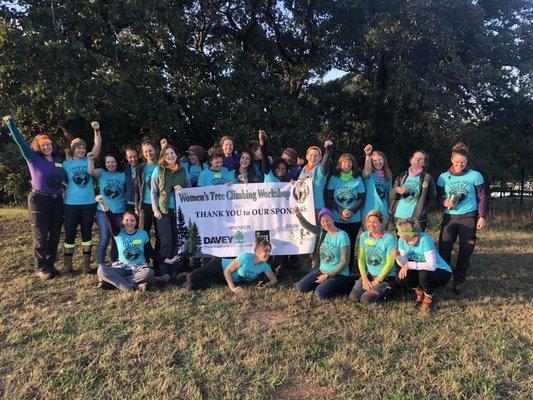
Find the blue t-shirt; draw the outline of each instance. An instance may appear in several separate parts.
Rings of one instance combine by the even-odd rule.
[[[368,231],[364,231],[360,236],[359,241],[359,247],[365,250],[365,266],[367,271],[374,277],[378,276],[381,272],[387,260],[387,256],[391,256],[391,251],[398,246],[396,237],[386,231],[382,238],[378,239],[370,236]],[[387,276],[395,276],[396,271],[393,267]]]
[[[211,186],[216,185],[220,185],[224,184],[228,181],[227,177],[228,171],[226,167],[222,167],[220,171],[213,171],[210,169],[206,169],[201,172],[199,176],[198,183],[198,187]]]
[[[65,170],[67,177],[67,186],[65,196],[64,204],[71,205],[80,205],[95,204],[95,199],[94,184],[92,176],[88,172],[88,160],[85,156],[82,160],[65,160],[63,163],[63,169]]]
[[[167,197],[167,208],[170,209],[175,209],[175,194],[173,189],[172,193],[169,193]],[[155,180],[156,184],[159,185],[159,178],[160,174],[159,173],[159,168],[155,168],[152,174],[152,179]],[[186,171],[185,172],[185,177],[186,181],[189,181],[189,177]]]
[[[299,176],[299,179],[304,179],[308,178],[312,180],[313,191],[314,209],[321,209],[325,207],[324,202],[324,189],[327,175],[322,174],[321,169],[321,163],[319,163],[313,167],[310,172],[304,166],[302,169]]]
[[[125,176],[124,172],[111,172],[99,168],[100,175],[98,181],[100,192],[109,208],[112,213],[122,213],[126,210],[125,191]],[[101,204],[97,205],[98,210],[102,210]]]
[[[407,176],[406,180],[402,186],[408,189],[409,195],[405,197],[401,197],[399,198],[394,216],[397,218],[401,218],[403,219],[412,217],[416,208],[416,204],[420,194],[420,175],[415,176]]]
[[[337,266],[340,261],[341,247],[350,246],[350,241],[348,235],[345,231],[339,229],[333,236],[326,234],[320,246],[320,271],[323,273],[327,273],[332,271]],[[348,261],[346,265],[339,274],[349,276],[349,272]]]
[[[264,273],[271,272],[270,266],[265,262],[263,262],[256,264],[253,263],[254,259],[254,253],[244,253],[236,258],[239,264],[239,268],[231,274],[233,282],[246,281],[252,281],[256,279],[260,274]],[[222,259],[222,268],[225,270],[229,264],[234,260],[230,259]]]
[[[459,196],[459,200],[452,210],[445,209],[445,214],[456,215],[460,215],[476,211],[478,208],[475,186],[484,184],[483,176],[478,172],[473,170],[469,170],[464,175],[453,175],[449,172],[445,172],[440,175],[437,181],[437,186],[444,188],[445,197],[449,199],[451,195],[455,195]]]
[[[385,218],[388,218],[388,194],[391,188],[391,182],[384,178],[379,176],[374,171],[363,179],[365,184],[366,194],[365,202],[362,213],[363,217],[369,212],[374,209],[379,210]]]
[[[420,238],[414,246],[409,246],[402,238],[398,242],[398,249],[404,251],[408,261],[421,262],[426,262],[425,253],[430,251],[434,251],[436,255],[437,263],[437,268],[445,270],[451,272],[450,266],[445,262],[437,251],[433,240],[429,234],[425,233],[420,233]]]
[[[114,239],[117,245],[119,262],[124,263],[128,263],[137,265],[146,263],[146,259],[144,253],[144,245],[149,242],[149,237],[147,232],[143,230],[136,230],[135,233],[131,234],[126,233],[124,229],[121,229],[120,232]]]
[[[330,179],[328,183],[327,189],[333,190],[333,198],[336,205],[345,209],[349,209],[354,206],[361,193],[365,193],[365,188],[361,177],[352,177],[346,181],[343,180],[338,176],[333,175]],[[335,206],[333,209],[333,218],[335,222],[342,223],[353,223],[361,221],[361,211],[360,209],[351,216],[348,221],[342,220]]]
[[[146,163],[144,166],[144,178],[143,199],[143,203],[146,204],[151,204],[151,180],[153,172],[157,167],[158,166],[157,162],[152,164]]]
[[[209,167],[207,163],[203,163],[203,165],[198,164],[192,165],[188,164],[190,163],[186,161],[180,163],[182,167],[183,168],[188,172],[189,178],[190,176],[191,187],[197,187],[198,185],[198,181],[200,173],[204,170],[208,169]]]
[[[281,180],[275,176],[271,169],[267,174],[264,175],[264,182],[267,183],[276,182],[281,182]]]

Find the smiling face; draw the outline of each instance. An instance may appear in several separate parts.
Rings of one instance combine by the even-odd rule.
[[[234,144],[232,140],[230,139],[225,139],[222,143],[221,147],[223,152],[225,156],[230,156],[232,153],[234,149]]]
[[[316,149],[309,149],[306,154],[306,159],[310,167],[313,167],[318,164],[321,160],[321,156],[320,152]]]
[[[173,148],[168,147],[165,151],[164,154],[164,159],[167,164],[171,166],[175,165],[177,160],[177,155]]]
[[[122,223],[126,232],[131,233],[136,230],[135,226],[137,222],[135,215],[130,212],[127,212],[123,214]]]
[[[240,157],[239,161],[241,168],[245,169],[249,167],[251,162],[251,158],[250,154],[246,153],[242,153]]]
[[[275,176],[281,179],[281,178],[285,176],[287,172],[287,168],[285,164],[280,162],[275,167],[273,173],[274,171]]]
[[[189,152],[187,157],[190,165],[195,165],[199,164],[199,159],[196,154],[190,151]]]
[[[134,166],[138,164],[138,155],[137,151],[132,149],[128,149],[127,151],[126,149],[126,159],[128,163],[132,166]]]
[[[384,166],[384,160],[382,156],[378,154],[373,154],[371,158],[373,168],[378,171],[382,170],[383,166]]]
[[[468,159],[463,155],[457,154],[453,154],[451,158],[451,161],[454,171],[459,172],[463,172],[465,169],[467,165]]]
[[[77,159],[82,159],[86,154],[86,147],[83,145],[78,145],[74,150],[74,158]]]
[[[220,157],[216,157],[211,160],[211,170],[215,171],[219,171],[222,168],[223,164],[223,159]]]
[[[258,259],[262,262],[267,262],[270,256],[271,252],[271,246],[269,245],[266,245],[262,246],[256,246],[254,253]]]
[[[145,160],[149,163],[155,163],[156,153],[155,149],[152,145],[148,144],[143,144],[142,149],[142,154]]]
[[[426,162],[426,158],[424,154],[420,152],[415,152],[412,156],[410,160],[410,165],[414,168],[422,168],[424,167]]]
[[[382,225],[378,217],[376,216],[371,216],[367,218],[367,226],[369,231],[374,234],[378,234],[382,232]]]
[[[112,156],[106,156],[104,161],[106,170],[112,172],[117,170],[117,163],[116,159]]]
[[[323,215],[322,217],[321,215],[320,221],[321,227],[325,230],[329,232],[335,230],[335,226],[332,218],[328,215]]]
[[[341,171],[346,173],[351,171],[353,166],[353,164],[351,160],[347,157],[346,157],[342,159],[340,163]]]
[[[49,141],[44,141],[39,144],[39,146],[40,152],[45,156],[51,156],[53,152],[53,147],[51,142]]]

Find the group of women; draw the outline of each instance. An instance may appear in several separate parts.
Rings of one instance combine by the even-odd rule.
[[[72,140],[65,159],[60,158],[51,136],[38,134],[29,146],[17,129],[11,115],[3,118],[29,167],[32,190],[27,198],[36,270],[38,277],[49,279],[59,274],[55,264],[62,224],[65,232],[63,267],[66,273],[72,272],[76,233],[81,231],[82,273],[89,273],[92,250],[92,229],[95,218],[99,229],[97,252],[98,274],[104,286],[111,285],[124,291],[145,289],[148,282],[176,283],[191,289],[201,289],[217,283],[226,283],[233,292],[240,292],[242,281],[253,281],[264,273],[269,281],[256,285],[257,290],[276,285],[278,278],[267,263],[272,249],[270,243],[258,239],[253,253],[245,253],[234,259],[210,259],[190,273],[181,267],[189,259],[176,248],[176,220],[174,191],[187,187],[262,182],[293,182],[297,180],[311,180],[318,226],[306,220],[297,208],[293,210],[303,227],[317,236],[317,245],[311,261],[310,272],[297,282],[296,287],[300,292],[314,291],[316,297],[325,299],[346,295],[352,300],[365,302],[381,300],[398,285],[412,289],[422,311],[430,309],[435,288],[445,284],[453,277],[454,291],[464,282],[476,241],[476,230],[485,227],[487,202],[482,175],[470,168],[466,146],[459,144],[453,148],[450,168],[435,181],[426,171],[429,155],[419,149],[409,159],[410,167],[393,181],[385,154],[368,145],[363,149],[365,162],[360,176],[355,156],[346,152],[338,156],[334,172],[329,173],[334,144],[328,140],[323,147],[311,146],[306,151],[305,164],[301,166],[294,148],[285,148],[279,158],[270,153],[264,131],[260,130],[249,151],[235,152],[233,138],[224,135],[218,146],[205,151],[201,146],[191,145],[181,160],[176,149],[163,138],[158,159],[155,144],[145,141],[140,144],[141,162],[136,147],[127,147],[124,163],[114,154],[104,154],[99,168],[95,164],[102,146],[99,123],[93,121],[94,143],[89,153],[85,141],[79,138]],[[444,209],[438,252],[431,237],[425,233],[428,213],[437,202]],[[459,236],[459,251],[454,269],[450,268],[452,247]],[[151,227],[155,225],[155,250],[150,244]],[[396,235],[388,231],[389,219],[396,223]],[[110,262],[106,262],[107,247],[111,237]],[[282,257],[282,263],[294,263],[294,258]],[[99,195],[95,196],[94,181],[98,183]],[[154,260],[151,268],[148,258]],[[357,257],[356,243],[359,234]]]

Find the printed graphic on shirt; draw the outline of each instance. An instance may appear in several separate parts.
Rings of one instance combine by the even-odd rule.
[[[87,168],[85,167],[75,167],[72,169],[74,173],[73,178],[72,178],[74,183],[79,186],[85,186],[89,183],[90,179],[90,175],[87,172]]]
[[[465,181],[452,182],[449,188],[448,198],[453,196],[458,199],[457,201],[459,202],[463,200],[467,197],[469,192],[468,191],[469,183]]]
[[[323,241],[320,247],[320,258],[323,262],[327,263],[331,263],[335,258],[334,250],[332,246],[328,243]]]
[[[388,193],[388,182],[382,177],[376,176],[375,183],[375,188],[379,198],[383,199],[387,197]]]
[[[425,255],[423,254],[419,254],[415,251],[412,249],[411,249],[407,251],[405,255],[409,261],[420,262],[425,262]]]
[[[121,186],[121,182],[118,180],[114,179],[111,179],[107,180],[106,185],[103,190],[104,196],[110,199],[116,199],[121,196],[122,191]]]
[[[414,180],[406,180],[406,181],[403,186],[408,189],[409,196],[403,198],[404,201],[410,203],[414,202],[418,199],[419,193],[419,183],[416,179]]]
[[[352,207],[355,203],[357,200],[357,198],[353,191],[353,187],[341,187],[336,189],[336,202],[341,206],[348,209]]]
[[[383,260],[380,253],[380,249],[377,248],[372,246],[365,247],[366,264],[370,266],[378,266],[382,264]]]
[[[142,250],[138,246],[133,244],[131,240],[129,240],[126,238],[123,237],[121,238],[124,249],[123,252],[124,257],[129,261],[135,260],[137,258],[142,254]],[[142,246],[143,244],[142,240],[137,240],[139,241]]]

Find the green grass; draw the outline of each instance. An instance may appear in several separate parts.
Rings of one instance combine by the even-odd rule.
[[[31,250],[26,212],[21,209],[0,209],[0,231],[1,273],[4,277],[0,294],[0,395],[7,399],[142,399],[270,399],[420,399],[528,399],[533,391],[532,350],[532,293],[533,233],[511,230],[501,227],[481,233],[472,266],[472,274],[464,293],[459,298],[446,289],[437,293],[438,309],[430,316],[419,315],[410,297],[401,297],[384,305],[365,306],[349,303],[347,299],[326,302],[316,301],[309,295],[298,295],[288,282],[263,293],[248,291],[244,296],[235,296],[223,287],[196,293],[173,287],[142,293],[123,294],[117,291],[100,291],[94,288],[96,276],[71,276],[43,282],[33,277]]]

